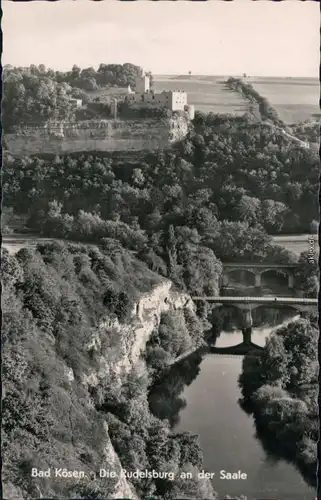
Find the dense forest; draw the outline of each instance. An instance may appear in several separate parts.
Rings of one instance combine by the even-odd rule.
[[[240,384],[245,402],[250,404],[251,411],[253,411],[258,429],[271,447],[275,446],[284,457],[293,461],[299,468],[312,486],[316,486],[317,452],[317,443],[319,436],[319,415],[317,398],[318,386],[318,373],[317,346],[319,333],[317,314],[291,323],[279,329],[268,338],[265,347],[259,357],[246,356],[243,362],[243,372],[240,377]]]
[[[141,156],[138,160],[124,163],[120,158],[91,154],[47,158],[27,157],[17,159],[7,155],[4,164],[3,190],[6,209],[11,209],[14,214],[27,216],[28,229],[41,235],[98,244],[102,238],[113,238],[132,251],[154,271],[173,280],[178,286],[192,293],[211,292],[217,291],[217,276],[220,271],[220,261],[247,260],[286,262],[297,260],[294,255],[274,245],[267,233],[316,231],[318,215],[317,189],[319,164],[317,154],[294,146],[264,125],[253,122],[249,117],[236,118],[196,113],[193,129],[185,140],[170,150]],[[311,265],[296,284],[310,295],[315,295],[317,289],[316,268]],[[10,218],[3,223],[10,225]]]
[[[131,250],[153,270],[171,279],[179,286],[191,292],[211,291],[220,260],[290,262],[297,259],[294,255],[272,244],[269,234],[316,231],[318,215],[318,190],[319,162],[317,153],[293,145],[283,136],[246,116],[239,118],[197,113],[193,128],[184,141],[166,151],[144,154],[130,161],[110,155],[84,154],[48,158],[32,157],[16,158],[6,155],[4,162],[3,191],[6,208],[12,210],[14,214],[27,216],[27,226],[31,231],[42,235],[97,244],[104,237],[116,239],[126,248]],[[10,217],[3,222],[10,227]],[[206,274],[207,284],[202,280]]]
[[[50,120],[65,120],[70,121],[74,119],[76,111],[70,101],[71,98],[80,98],[86,103],[91,100],[90,91],[112,86],[126,87],[129,85],[135,89],[135,77],[140,74],[141,68],[129,63],[122,64],[101,64],[97,70],[92,68],[81,69],[74,65],[71,71],[64,72],[48,69],[43,65],[36,66],[32,65],[26,68],[6,66],[3,71],[4,93],[2,103],[2,123],[4,130],[8,133],[16,126],[35,122],[44,123]],[[152,75],[150,74],[152,83]]]

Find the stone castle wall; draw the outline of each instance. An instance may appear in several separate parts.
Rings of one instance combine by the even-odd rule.
[[[14,156],[45,154],[60,154],[87,151],[99,152],[154,150],[166,147],[173,143],[183,139],[186,135],[190,126],[190,121],[186,115],[162,119],[156,118],[117,120],[102,120],[98,122],[89,121],[52,127],[28,127],[17,129],[14,133],[4,134],[4,145],[6,150]]]

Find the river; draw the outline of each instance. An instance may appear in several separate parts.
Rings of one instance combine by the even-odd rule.
[[[178,421],[174,427],[174,431],[190,431],[199,435],[200,441],[204,456],[204,468],[210,472],[216,472],[213,481],[214,490],[219,492],[220,500],[226,495],[245,495],[247,500],[266,499],[293,500],[313,500],[315,496],[314,489],[309,487],[295,467],[291,464],[282,459],[275,458],[263,449],[261,442],[256,436],[256,431],[253,417],[249,415],[239,406],[238,399],[242,396],[238,384],[238,378],[242,370],[242,357],[205,354],[199,366],[199,373],[193,382],[186,388],[181,396],[186,400],[186,406],[179,413]],[[241,332],[222,333],[216,342],[217,348],[237,344],[243,340]],[[252,335],[252,341],[257,344],[263,346],[265,338],[273,328],[255,328]],[[219,479],[221,469],[230,472],[242,471],[247,474],[247,479],[233,480]]]

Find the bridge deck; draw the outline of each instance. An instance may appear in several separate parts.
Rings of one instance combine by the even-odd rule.
[[[223,268],[236,268],[234,269],[241,268],[262,268],[273,269],[271,268],[280,269],[292,269],[297,267],[300,265],[297,263],[288,263],[282,264],[276,263],[272,263],[264,262],[266,263],[261,263],[251,262],[253,263],[243,262],[223,262]]]
[[[275,297],[256,297],[252,296],[248,297],[218,296],[206,296],[202,297],[198,296],[194,296],[191,300],[198,301],[204,301],[222,303],[240,303],[244,304],[251,303],[257,303],[280,304],[284,305],[289,304],[312,305],[318,306],[318,299],[316,298]]]

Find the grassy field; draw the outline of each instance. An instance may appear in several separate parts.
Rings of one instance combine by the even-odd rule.
[[[166,75],[161,76],[155,76],[154,88],[155,92],[160,92],[164,90],[185,90],[188,94],[188,103],[194,105],[197,110],[205,112],[224,113],[231,113],[241,115],[248,109],[248,103],[239,95],[226,89],[223,82],[227,77],[195,76],[190,77],[186,76],[181,77]],[[94,91],[88,92],[89,97],[92,99],[99,97],[101,102],[105,102],[109,101],[111,97],[120,97],[127,93],[127,88],[105,88]]]
[[[319,101],[320,93],[318,80],[311,78],[275,78],[249,77],[245,80],[251,84],[263,97],[267,98],[285,122],[290,124],[306,120],[314,120],[320,117]],[[209,112],[242,114],[247,108],[247,102],[235,93],[227,92],[223,83],[229,76],[221,76],[181,75],[177,76],[165,75],[159,75],[154,77],[156,91],[174,89],[187,91],[189,104],[193,104],[200,111]]]
[[[194,105],[195,109],[203,112],[224,113],[231,113],[239,115],[245,114],[249,104],[239,95],[226,89],[223,82],[228,77],[224,76],[200,76],[194,75],[189,77],[188,75],[184,76],[156,75],[154,86],[156,92],[160,92],[164,90],[182,90],[188,93],[188,104]]]
[[[273,107],[275,107],[281,118],[287,123],[291,124],[309,119],[314,120],[320,116],[319,102],[319,83],[317,79],[292,78],[267,78],[249,77],[245,79],[264,97],[268,99]],[[166,90],[182,90],[188,93],[188,103],[194,105],[196,110],[218,113],[230,113],[240,115],[247,111],[249,103],[237,93],[227,90],[223,82],[227,79],[228,75],[221,76],[183,75],[154,75],[154,91],[159,92]],[[128,91],[124,88],[101,89],[88,93],[92,99],[98,97],[103,101],[109,100],[107,98],[120,96]]]
[[[296,78],[248,78],[247,81],[252,84],[256,91],[268,100],[278,113],[281,119],[286,123],[291,124],[306,120],[313,120],[320,116],[319,102],[320,94],[320,89],[318,79]]]
[[[309,240],[312,236],[314,239],[314,246],[313,248],[315,253],[316,259],[319,254],[318,235],[300,234],[302,235],[287,235],[273,236],[274,243],[294,253],[299,256],[303,252],[309,252],[310,246]]]

